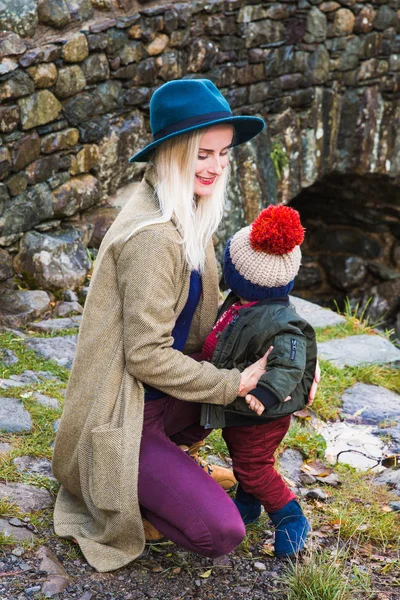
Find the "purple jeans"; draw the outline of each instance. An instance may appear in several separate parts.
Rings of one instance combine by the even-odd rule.
[[[139,498],[142,514],[150,522],[168,539],[187,549],[209,557],[217,557],[228,553],[240,544],[245,534],[245,527],[238,511],[228,494],[177,445],[190,445],[205,438],[209,432],[199,425],[200,405],[168,397],[159,399],[145,402],[144,421],[139,461],[139,481],[138,486]]]

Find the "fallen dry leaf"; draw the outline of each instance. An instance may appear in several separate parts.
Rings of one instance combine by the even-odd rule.
[[[272,543],[267,543],[263,545],[260,551],[263,554],[269,556],[274,556],[274,547]]]
[[[309,461],[305,461],[300,468],[301,471],[315,476],[322,477],[326,477],[333,473],[333,468],[329,467],[319,460],[311,460]]]
[[[383,512],[388,513],[393,512],[392,508],[390,506],[386,505],[385,504],[382,508],[382,510]]]
[[[206,571],[199,575],[200,578],[205,578],[203,579],[209,578],[212,573],[212,569],[210,569]]]

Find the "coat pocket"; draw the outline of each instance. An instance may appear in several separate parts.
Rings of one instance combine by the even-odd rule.
[[[111,511],[120,511],[121,507],[122,450],[122,440],[123,432],[122,428],[110,428],[109,425],[103,425],[92,430],[92,437],[93,457],[90,487],[90,492],[93,502],[98,509]]]

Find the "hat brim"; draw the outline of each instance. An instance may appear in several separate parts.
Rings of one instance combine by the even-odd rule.
[[[170,134],[148,145],[141,151],[132,156],[129,160],[129,163],[138,162],[147,162],[156,148],[161,144],[167,140],[187,132],[210,127],[219,124],[233,124],[235,132],[232,146],[236,146],[248,141],[260,133],[265,128],[265,121],[259,117],[249,116],[233,116],[215,120],[190,127]]]

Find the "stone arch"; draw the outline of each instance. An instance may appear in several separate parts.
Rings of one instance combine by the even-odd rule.
[[[396,334],[400,335],[400,134],[399,126],[400,101],[382,90],[382,85],[378,85],[341,91],[337,85],[330,89],[317,87],[308,108],[300,113],[290,107],[279,114],[261,113],[267,121],[267,129],[257,138],[245,146],[234,150],[233,180],[230,192],[229,225],[220,232],[225,239],[242,224],[251,222],[262,207],[271,203],[289,203],[300,212],[308,232],[303,252],[303,265],[294,293],[330,306],[334,298],[341,304],[346,296],[364,306],[371,297],[368,313],[372,321],[379,321],[385,316],[387,325],[396,329]],[[287,163],[278,179],[271,157],[272,144],[278,144],[287,157]],[[222,242],[217,247],[221,253]]]

